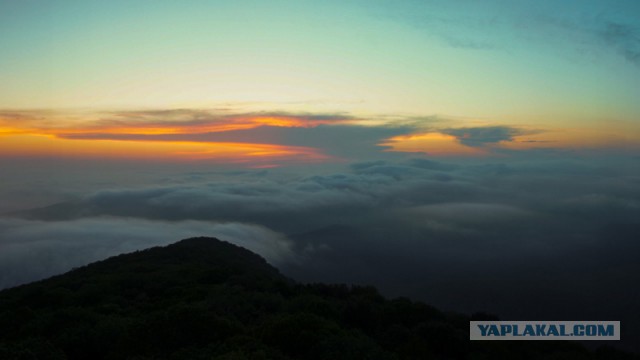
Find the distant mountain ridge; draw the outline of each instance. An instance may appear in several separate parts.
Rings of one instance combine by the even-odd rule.
[[[65,274],[0,292],[0,359],[639,359],[607,347],[592,353],[576,343],[558,341],[548,342],[469,342],[468,337],[468,316],[444,313],[428,305],[406,299],[386,300],[373,287],[317,284],[308,285],[298,284],[282,275],[261,257],[243,248],[217,239],[200,237],[183,240],[165,247],[157,247],[117,256],[73,270]],[[473,319],[492,319],[489,315],[476,314]]]

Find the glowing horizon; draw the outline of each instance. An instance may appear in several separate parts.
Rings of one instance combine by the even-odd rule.
[[[396,129],[398,135],[370,139],[369,145],[378,149],[371,156],[385,152],[406,153],[410,154],[421,153],[434,157],[485,157],[495,155],[495,150],[503,149],[522,151],[539,148],[570,149],[623,149],[636,148],[637,135],[623,131],[604,131],[600,128],[529,128],[490,124],[465,120],[464,122],[441,119],[428,126],[410,119],[375,117],[359,118],[348,114],[278,113],[237,113],[181,109],[84,113],[52,111],[46,113],[5,111],[0,114],[0,157],[35,156],[85,158],[142,159],[164,161],[212,160],[254,166],[281,166],[287,163],[317,163],[350,160],[344,157],[329,154],[335,145],[330,138],[325,142],[308,145],[302,140],[292,141],[287,131],[296,130],[296,136],[314,138],[314,128],[332,132],[337,135],[345,129],[364,132],[368,129]]]

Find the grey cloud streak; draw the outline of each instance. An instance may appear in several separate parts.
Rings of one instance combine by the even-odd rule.
[[[479,147],[491,144],[495,144],[504,141],[511,141],[514,137],[520,135],[529,134],[532,132],[527,132],[517,128],[506,126],[488,126],[486,127],[472,127],[464,128],[446,129],[442,130],[442,133],[455,136],[461,144],[472,147]]]
[[[568,56],[574,61],[577,57],[595,59],[604,52],[614,53],[635,66],[640,65],[640,32],[637,15],[640,9],[636,1],[601,2],[592,6],[575,1],[557,2],[518,2],[518,6],[514,7],[512,2],[496,2],[480,3],[471,1],[454,2],[433,0],[423,1],[411,1],[403,6],[398,6],[392,2],[384,0],[361,2],[367,9],[377,16],[407,24],[438,38],[447,46],[472,51],[496,51],[509,52],[518,51],[521,44],[537,44],[555,48],[557,55]]]
[[[638,28],[625,24],[614,22],[608,22],[603,30],[599,34],[605,42],[606,42],[611,46],[617,49],[620,54],[629,61],[636,65],[640,65],[640,32]]]
[[[368,127],[353,125],[320,125],[315,127],[291,127],[261,126],[251,129],[185,134],[162,134],[158,135],[94,133],[82,134],[61,134],[60,137],[71,139],[121,140],[126,141],[172,141],[253,143],[313,147],[321,149],[326,153],[335,156],[356,158],[366,156],[371,156],[371,152],[378,153],[384,148],[378,145],[383,140],[393,136],[408,134],[416,129],[411,126],[394,126]]]
[[[275,117],[287,119],[293,119],[311,123],[314,122],[340,123],[358,119],[348,114],[336,113],[317,113],[274,111],[250,112],[235,112],[228,109],[195,109],[185,108],[179,109],[137,110],[108,112],[103,114],[103,118],[96,123],[100,126],[129,126],[133,125],[142,126],[178,126],[187,128],[220,123],[231,123],[249,118],[258,117]]]

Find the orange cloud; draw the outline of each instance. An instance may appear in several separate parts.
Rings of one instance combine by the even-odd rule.
[[[514,141],[501,144],[502,148],[514,150],[524,150],[536,148],[559,148],[580,149],[609,148],[613,147],[622,148],[626,147],[633,148],[638,148],[638,135],[632,132],[622,133],[618,131],[607,131],[607,129],[597,128],[553,128],[541,133],[515,137]]]
[[[153,135],[198,134],[256,128],[262,126],[293,127],[311,127],[330,122],[333,119],[307,119],[293,116],[255,115],[214,117],[210,119],[201,118],[163,121],[139,117],[112,120],[65,118],[59,114],[43,116],[0,113],[0,156],[44,156],[85,158],[90,157],[145,159],[192,160],[206,160],[253,163],[257,161],[259,166],[278,166],[278,164],[261,164],[265,162],[273,162],[302,161],[306,162],[325,161],[330,158],[316,148],[299,146],[288,146],[276,144],[259,144],[239,142],[210,142],[132,139],[113,140],[96,138],[72,139],[69,135],[88,134]]]
[[[151,135],[208,133],[250,129],[262,126],[283,127],[299,127],[308,128],[326,124],[346,123],[354,120],[347,116],[276,113],[233,114],[219,114],[205,111],[184,109],[184,110],[135,111],[115,113],[107,113],[108,118],[103,119],[104,113],[74,113],[26,111],[6,112],[0,112],[0,134],[17,133],[28,133],[54,135],[69,134],[90,134],[94,133],[109,134]]]
[[[56,138],[51,136],[33,135],[16,135],[3,137],[0,147],[0,156],[26,156],[30,157],[45,156],[75,158],[109,158],[163,160],[206,160],[242,163],[256,163],[280,161],[285,162],[295,162],[299,161],[310,162],[326,161],[330,158],[314,148],[286,146],[266,144],[232,143],[164,142],[97,140],[69,140]]]
[[[487,154],[486,150],[480,148],[465,146],[459,143],[458,139],[454,136],[435,132],[395,136],[386,140],[379,145],[390,148],[386,151],[401,152],[419,152],[434,156],[479,156]]]

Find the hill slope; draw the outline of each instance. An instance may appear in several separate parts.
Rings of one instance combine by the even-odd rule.
[[[339,285],[300,285],[286,278],[259,256],[243,248],[213,238],[192,238],[171,245],[113,257],[49,279],[0,292],[0,359],[377,359],[587,359],[636,358],[607,348],[593,354],[574,342],[469,342],[468,337],[468,317],[443,313],[427,305],[405,299],[385,300],[374,288]]]

